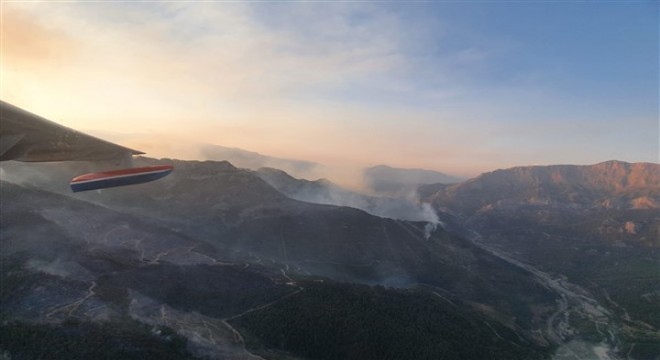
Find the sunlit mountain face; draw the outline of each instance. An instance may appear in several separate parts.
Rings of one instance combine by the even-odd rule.
[[[69,178],[86,171],[86,164],[3,164],[0,240],[2,261],[0,350],[12,358],[79,358],[111,355],[118,358],[355,359],[409,358],[422,359],[570,359],[572,355],[587,359],[656,359],[660,349],[657,312],[660,259],[658,238],[659,165],[610,162],[589,166],[522,167],[492,172],[458,183],[420,185],[413,194],[383,197],[343,189],[327,180],[315,181],[297,179],[278,169],[247,170],[225,162],[173,161],[176,171],[167,178],[148,184],[75,194],[66,188]],[[156,165],[164,161],[140,157],[135,165]],[[401,189],[408,189],[411,183],[401,182]]]
[[[566,327],[565,338],[576,338],[565,346],[566,352],[584,347],[580,336],[574,336],[576,329],[592,341],[609,342],[617,349],[629,349],[631,358],[656,359],[658,352],[658,331],[660,316],[657,305],[660,295],[657,291],[660,280],[660,211],[660,168],[659,164],[610,161],[590,166],[570,166],[524,167],[490,172],[460,184],[436,188],[429,186],[420,188],[421,196],[435,207],[451,213],[448,217],[479,234],[481,242],[497,252],[504,252],[518,260],[554,276],[558,284],[565,284],[576,289],[565,293],[566,310],[564,316]],[[601,326],[590,332],[584,320],[600,317]]]

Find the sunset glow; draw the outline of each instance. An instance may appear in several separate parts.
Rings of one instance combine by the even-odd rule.
[[[435,3],[161,2],[24,3],[2,1],[1,99],[59,123],[162,157],[194,158],[196,144],[214,144],[245,149],[269,155],[334,164],[344,163],[362,166],[384,163],[397,167],[426,168],[464,176],[516,165],[569,163],[584,164],[610,160],[658,162],[658,2],[562,3]]]

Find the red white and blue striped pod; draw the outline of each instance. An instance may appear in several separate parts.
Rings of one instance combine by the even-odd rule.
[[[159,166],[153,166],[134,168],[85,174],[71,179],[70,186],[73,192],[77,192],[114,187],[138,184],[153,181],[164,177],[173,171],[173,166],[169,165],[163,165]]]

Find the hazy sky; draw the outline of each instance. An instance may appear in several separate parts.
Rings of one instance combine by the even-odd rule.
[[[238,147],[270,155],[323,162],[368,165],[382,163],[402,167],[424,167],[464,176],[515,165],[571,163],[585,164],[611,160],[659,162],[658,1],[622,2],[381,2],[146,2],[34,3],[2,1],[1,99],[61,123],[143,150],[154,156],[191,158],[187,144],[208,143]]]

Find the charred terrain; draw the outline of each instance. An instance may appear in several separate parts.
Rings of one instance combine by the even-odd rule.
[[[327,181],[301,181],[273,168],[254,171],[236,168],[227,162],[166,161],[177,168],[171,176],[150,184],[71,195],[66,186],[71,176],[87,171],[85,164],[3,164],[0,240],[2,263],[0,290],[0,352],[10,359],[112,357],[118,358],[303,359],[572,359],[657,359],[660,352],[659,316],[660,282],[658,165],[611,162],[588,167],[536,167],[497,171],[454,185],[440,184],[420,186],[416,201],[354,194]],[[139,165],[156,164],[160,161],[140,157]]]

